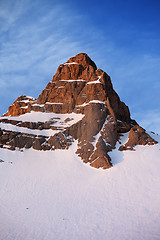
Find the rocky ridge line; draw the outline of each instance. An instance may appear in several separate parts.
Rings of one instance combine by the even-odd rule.
[[[16,147],[23,148],[28,148],[32,147],[38,150],[42,150],[67,149],[72,143],[74,139],[78,140],[78,148],[76,153],[80,156],[85,163],[89,162],[92,167],[107,169],[112,166],[111,159],[108,153],[114,149],[122,134],[129,131],[129,137],[127,143],[120,147],[120,150],[134,149],[135,145],[156,144],[156,141],[149,136],[144,129],[139,126],[135,121],[131,119],[129,109],[120,99],[118,95],[114,90],[109,76],[103,71],[97,67],[93,61],[89,58],[87,54],[81,53],[71,58],[67,62],[59,66],[56,73],[53,77],[52,81],[48,83],[46,87],[39,96],[37,100],[33,98],[22,95],[9,107],[8,111],[0,120],[0,122],[31,129],[37,129],[41,130],[46,129],[58,130],[58,132],[50,136],[27,135],[23,133],[7,132],[4,128],[0,133],[0,147],[10,146],[12,150]],[[54,128],[53,121],[43,122],[31,122],[12,120],[7,116],[20,116],[31,111],[38,112],[50,112],[58,114],[66,114],[70,113],[83,114],[83,118],[70,126],[60,129]]]

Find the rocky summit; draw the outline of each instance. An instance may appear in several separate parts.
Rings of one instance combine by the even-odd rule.
[[[17,98],[15,102],[10,106],[7,113],[0,118],[0,147],[12,150],[22,150],[32,148],[42,151],[60,149],[68,149],[74,141],[77,141],[77,147],[76,152],[85,163],[89,163],[93,167],[106,169],[112,167],[112,160],[108,154],[117,147],[117,143],[121,144],[121,136],[128,133],[128,141],[119,147],[119,151],[130,150],[134,150],[136,145],[152,145],[158,143],[146,133],[146,132],[136,121],[131,119],[129,108],[120,99],[114,89],[109,75],[102,70],[97,68],[96,64],[92,61],[88,55],[84,53],[80,53],[59,66],[56,73],[37,99],[23,95]]]

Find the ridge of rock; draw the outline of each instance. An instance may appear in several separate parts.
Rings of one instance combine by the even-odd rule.
[[[68,63],[76,63],[81,65],[85,68],[84,69],[90,65],[91,66],[95,69],[93,70],[97,70],[97,66],[96,65],[86,53],[79,53],[81,54],[77,54],[76,56],[70,58],[67,62]]]
[[[123,133],[129,132],[129,137],[127,143],[121,146],[119,150],[124,150],[133,149],[138,144],[142,145],[149,144],[156,144],[156,141],[149,136],[136,122],[130,118],[129,108],[120,99],[118,95],[113,88],[109,75],[102,70],[97,68],[95,64],[86,53],[80,53],[75,56],[70,58],[67,62],[59,66],[56,73],[53,77],[52,81],[48,83],[46,87],[39,96],[38,99],[22,95],[10,106],[7,113],[0,118],[0,146],[8,148],[12,150],[16,148],[28,148],[33,147],[34,149],[41,150],[68,149],[74,140],[78,140],[77,154],[81,157],[84,162],[89,162],[92,167],[101,168],[108,168],[112,166],[112,161],[108,153],[113,150]],[[26,113],[33,115],[39,114],[44,115],[53,114],[53,116],[46,120],[39,120],[30,121],[24,118]],[[7,126],[10,124],[12,130]],[[51,135],[47,133],[51,131]]]

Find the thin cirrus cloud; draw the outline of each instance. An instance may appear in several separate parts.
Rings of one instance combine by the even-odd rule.
[[[158,106],[160,85],[159,81],[160,71],[160,55],[155,50],[157,47],[157,35],[150,30],[143,30],[138,27],[129,26],[127,22],[116,30],[113,26],[114,22],[106,24],[102,26],[98,25],[99,17],[96,23],[96,15],[92,16],[85,12],[78,11],[79,6],[75,9],[71,3],[72,1],[67,2],[61,1],[45,1],[17,0],[13,1],[5,0],[1,0],[0,5],[0,22],[1,26],[0,31],[1,38],[0,39],[0,99],[1,103],[0,110],[0,115],[7,111],[7,107],[21,94],[32,95],[30,96],[37,97],[51,79],[59,64],[63,63],[70,57],[80,52],[87,52],[90,57],[96,62],[98,68],[105,70],[112,78],[114,88],[119,93],[120,97],[130,108],[132,116],[135,116],[136,112],[140,114],[138,119],[143,122],[143,116],[139,112],[152,110],[158,111]],[[115,21],[119,22],[115,14]],[[159,118],[154,115],[155,119]],[[114,19],[112,13],[112,20]]]
[[[76,41],[72,41],[71,37],[65,36],[64,32],[66,31],[67,23],[66,22],[62,26],[62,20],[66,17],[67,13],[66,8],[64,12],[65,14],[60,18],[58,17],[60,12],[60,6],[55,6],[53,10],[41,13],[41,16],[35,16],[36,20],[27,22],[23,25],[23,17],[29,9],[25,10],[25,5],[20,7],[16,4],[19,11],[8,18],[5,16],[9,16],[11,5],[6,6],[1,13],[0,18],[2,23],[1,33],[0,64],[0,69],[1,75],[0,80],[1,88],[0,90],[1,102],[7,100],[5,97],[7,91],[8,97],[9,95],[12,102],[17,93],[21,93],[22,90],[32,92],[37,95],[38,91],[44,85],[43,78],[47,81],[51,80],[44,78],[51,77],[57,66],[57,62],[64,58],[78,49],[78,44]],[[33,89],[35,84],[35,91],[31,91],[30,88]],[[67,22],[70,22],[74,15]],[[7,104],[10,101],[6,101]]]
[[[4,21],[4,27],[2,27],[1,32],[2,36],[0,54],[0,68],[1,76],[0,80],[1,88],[0,93],[1,99],[9,105],[17,96],[23,92],[25,94],[32,94],[35,98],[45,86],[45,85],[50,79],[56,70],[57,66],[69,57],[82,51],[83,47],[82,41],[85,34],[85,41],[86,45],[85,50],[89,50],[88,43],[92,37],[91,31],[87,32],[83,31],[79,35],[78,32],[82,28],[81,25],[86,20],[80,15],[71,14],[71,10],[67,9],[65,5],[55,5],[53,9],[48,9],[45,11],[39,11],[33,15],[34,21],[23,19],[31,10],[29,7],[25,9],[27,0],[25,4],[19,7],[16,0],[15,6],[20,10],[11,16],[11,20],[6,19],[6,15],[9,15],[10,9],[10,5],[5,8],[1,17]],[[79,29],[75,28],[80,21]],[[6,96],[6,92],[10,96],[9,100]],[[33,8],[37,9],[36,2]],[[3,111],[7,111],[4,108]],[[69,32],[69,34],[65,33]]]

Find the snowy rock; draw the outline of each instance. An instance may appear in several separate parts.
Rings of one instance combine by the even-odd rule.
[[[137,145],[153,145],[159,143],[153,139],[150,135],[146,133],[145,129],[144,129],[141,127],[137,125],[133,127],[130,130],[128,140],[125,144],[120,147],[119,150],[126,150],[128,149],[133,150],[133,148]]]
[[[22,95],[10,106],[7,113],[0,118],[0,147],[15,150],[13,149],[32,148],[42,151],[60,149],[68,149],[76,139],[78,142],[76,152],[85,163],[89,163],[92,167],[105,169],[112,167],[112,160],[108,154],[115,148],[120,138],[122,133],[129,132],[128,141],[118,149],[121,150],[133,149],[136,145],[156,144],[157,142],[148,135],[135,121],[131,119],[129,109],[120,99],[114,89],[109,75],[102,70],[97,68],[96,64],[92,61],[88,55],[84,53],[79,54],[70,58],[67,62],[59,66],[56,73],[37,99]]]

